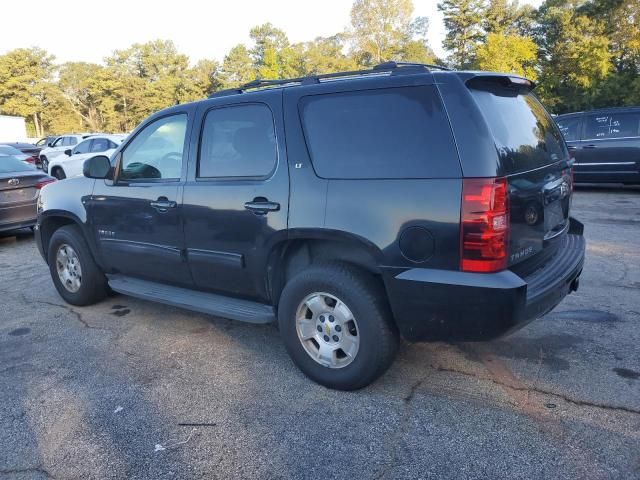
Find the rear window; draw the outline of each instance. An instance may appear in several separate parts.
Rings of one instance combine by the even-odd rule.
[[[459,176],[460,167],[449,124],[439,97],[432,86],[421,86],[345,92],[308,96],[301,100],[300,111],[308,149],[316,172],[320,177],[336,179],[389,178],[436,178]]]
[[[0,156],[0,173],[10,173],[15,172],[30,171],[35,170],[35,168],[11,156]]]
[[[537,99],[531,94],[516,94],[512,89],[493,88],[485,90],[473,89],[471,91],[488,124],[493,136],[505,173],[510,174],[532,170],[568,158],[568,154],[560,131],[551,117]]]
[[[574,141],[579,140],[579,129],[581,122],[581,117],[572,117],[574,118],[558,119],[556,122],[558,126],[566,141]]]

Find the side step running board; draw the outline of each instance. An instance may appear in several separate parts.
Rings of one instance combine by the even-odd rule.
[[[182,288],[133,278],[119,275],[107,275],[109,285],[114,291],[139,298],[225,318],[252,323],[263,324],[274,322],[276,318],[274,307],[265,304]]]

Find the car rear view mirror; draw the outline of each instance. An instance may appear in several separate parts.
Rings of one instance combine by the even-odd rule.
[[[64,154],[68,156],[71,156],[72,154],[72,150],[70,149],[68,149],[64,151]]]
[[[98,155],[85,160],[83,167],[83,173],[85,177],[96,179],[113,179],[113,171],[109,157],[102,155]]]

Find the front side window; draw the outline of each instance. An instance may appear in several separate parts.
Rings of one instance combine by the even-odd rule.
[[[450,127],[441,101],[433,86],[417,86],[325,94],[303,97],[299,105],[307,144],[313,165],[318,175],[324,178],[348,179],[369,178],[434,178],[451,177],[459,174],[460,167]]]
[[[566,141],[572,141],[579,140],[579,136],[580,116],[575,118],[561,119],[556,122],[558,126]]]
[[[202,134],[200,150],[198,176],[202,178],[221,177],[265,177],[274,169],[277,159],[276,140],[272,113],[266,105],[260,104],[250,104],[238,106],[218,108],[208,112],[205,119]]]
[[[52,145],[52,147],[60,147],[64,146],[64,137],[59,137]]]
[[[73,146],[77,144],[78,143],[76,138],[74,137],[66,137],[65,146]]]
[[[109,143],[110,143],[108,139],[102,138],[96,138],[92,140],[91,148],[91,152],[103,152],[109,149],[110,147]]]
[[[612,114],[599,114],[589,115],[586,120],[586,126],[585,139],[601,139],[612,138],[635,137],[639,135],[640,117],[640,113],[614,113]]]
[[[73,151],[73,154],[81,154],[88,153],[89,151],[90,144],[90,140],[87,140],[82,142],[75,147]]]
[[[121,169],[119,179],[124,180],[138,180],[179,179],[181,175],[187,123],[187,114],[178,114],[159,119],[153,122],[140,131],[122,153]]]

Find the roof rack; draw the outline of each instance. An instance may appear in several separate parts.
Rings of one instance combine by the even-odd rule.
[[[451,70],[441,65],[418,63],[389,61],[376,65],[370,69],[328,73],[286,79],[256,79],[250,82],[244,84],[237,88],[226,89],[211,94],[208,98],[214,98],[243,93],[250,90],[274,87],[317,84],[326,81],[348,77],[369,76],[377,76],[382,74],[415,73],[416,70],[423,71],[429,71],[432,69]]]

